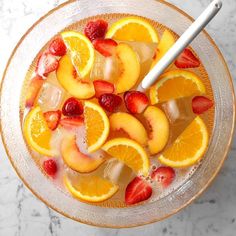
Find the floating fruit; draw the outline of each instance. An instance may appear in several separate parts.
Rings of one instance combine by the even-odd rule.
[[[128,185],[126,188],[125,195],[125,201],[127,205],[130,205],[138,203],[142,201],[144,201],[150,198],[152,194],[152,188],[149,183],[139,177],[135,177]]]
[[[90,202],[101,202],[106,200],[110,198],[117,192],[119,188],[118,185],[116,185],[105,179],[97,176],[82,176],[70,177],[66,175],[64,177],[64,183],[69,192],[76,198],[83,201]]]
[[[198,116],[193,120],[193,121],[174,142],[170,147],[163,152],[163,154],[159,156],[158,160],[165,165],[178,168],[185,167],[193,165],[199,161],[202,157],[207,149],[209,138],[207,128],[203,120]]]
[[[36,70],[37,74],[40,76],[44,77],[48,75],[50,73],[56,70],[57,70],[58,66],[58,61],[56,57],[51,54],[47,52],[44,52],[39,58],[37,63]]]
[[[180,55],[176,60],[175,63],[176,67],[185,69],[188,68],[195,68],[200,66],[200,62],[199,60],[193,53],[190,49],[186,48]]]
[[[129,167],[137,174],[139,173],[144,175],[146,176],[148,175],[149,167],[149,159],[147,155],[147,154],[142,146],[136,142],[130,139],[126,138],[116,138],[107,142],[102,148],[105,151],[111,156],[114,157],[123,162]]]
[[[68,116],[73,116],[71,117],[82,115],[83,113],[83,106],[81,102],[75,98],[71,97],[72,98],[69,98],[65,101],[63,105],[62,110],[63,115]]]
[[[116,40],[128,41],[132,41],[147,42],[147,43],[152,42],[158,43],[159,39],[158,34],[154,27],[146,20],[140,17],[132,16],[130,17],[126,17],[119,20],[111,26],[106,35],[106,38],[112,38]]]
[[[49,47],[49,51],[52,55],[57,56],[64,56],[66,54],[67,50],[66,46],[62,38],[60,37],[55,38],[50,44]]]
[[[138,119],[131,115],[127,113],[122,112],[118,112],[113,114],[109,117],[110,123],[110,127],[111,131],[116,131],[122,130],[126,132],[130,138],[144,146],[147,144],[147,134],[145,129],[141,122]]]
[[[152,65],[151,67],[154,67],[167,52],[170,48],[174,45],[175,41],[174,35],[168,30],[167,29],[164,31],[156,50],[155,53]]]
[[[59,60],[59,64],[58,68],[56,72],[57,78],[58,81],[65,90],[73,96],[79,99],[87,99],[93,97],[95,93],[94,87],[92,82],[88,80],[81,80],[78,76],[76,71],[70,59],[67,55],[65,55]]]
[[[68,130],[72,130],[81,126],[84,125],[84,118],[82,117],[64,117],[66,118],[62,118],[60,121],[60,125],[64,128]]]
[[[73,31],[66,31],[61,34],[62,37],[67,47],[68,52],[70,56],[70,58],[80,78],[83,78],[88,75],[93,65],[94,61],[94,49],[92,44],[87,37],[86,38],[83,34]]]
[[[55,161],[56,160],[50,159],[46,160],[43,162],[43,168],[46,173],[50,176],[55,176],[56,172],[57,174],[58,169],[57,165]]]
[[[109,57],[113,55],[114,55],[114,54],[116,50],[116,46],[118,45],[114,40],[110,39],[97,39],[93,41],[93,45],[96,50],[105,57]]]
[[[24,135],[27,142],[30,147],[34,150],[38,152],[43,155],[49,156],[53,156],[57,154],[57,152],[56,151],[51,149],[50,144],[50,143],[52,132],[49,128],[42,112],[40,108],[41,107],[36,106],[38,107],[33,108],[27,115],[24,122],[23,129]]]
[[[96,39],[100,39],[104,38],[107,31],[108,25],[109,24],[105,21],[101,19],[97,19],[99,20],[89,21],[86,25],[84,30],[84,34],[92,41]]]
[[[173,168],[165,166],[160,166],[162,167],[158,167],[155,171],[152,172],[151,177],[151,178],[163,187],[167,187],[174,181],[175,177],[175,172]]]
[[[142,113],[145,109],[147,106],[149,102],[148,98],[147,98],[146,94],[143,93],[139,91],[129,91],[124,94],[124,99],[127,110],[131,113],[134,114]]]
[[[98,156],[99,157],[91,157],[82,153],[76,143],[76,137],[73,135],[69,135],[64,137],[61,143],[61,153],[64,161],[67,166],[76,171],[82,173],[87,173],[93,171],[99,167],[104,161],[105,159]]]
[[[118,73],[118,77],[115,83],[117,93],[122,93],[131,89],[136,83],[139,77],[140,73],[140,64],[139,59],[135,51],[128,45],[124,43],[120,43],[116,48],[116,56],[118,60],[118,66],[119,64]]]
[[[207,97],[201,96],[197,96],[192,99],[192,109],[195,114],[199,114],[198,115],[203,113],[210,109],[214,104],[212,100],[208,99]]]
[[[98,105],[94,103],[87,101],[86,101],[84,105],[84,114],[86,130],[86,140],[88,148],[89,153],[93,152],[97,150],[103,145],[107,138],[109,134],[110,125],[109,124],[109,120],[104,110]]]
[[[44,82],[44,81],[41,76],[37,75],[30,81],[28,88],[27,87],[26,97],[26,101],[25,106],[27,107],[31,107],[35,104],[35,100],[37,97],[42,86]]]
[[[189,97],[189,96],[205,94],[206,90],[204,85],[198,76],[192,72],[184,70],[171,70],[161,75],[161,76],[156,84],[150,88],[150,99],[152,104],[154,104],[164,102],[172,99],[176,99],[184,97]]]
[[[121,97],[117,95],[113,94],[104,94],[99,97],[99,103],[105,110],[109,112],[113,112],[117,110],[117,108],[121,105],[122,101]]]
[[[169,135],[169,123],[167,118],[164,112],[160,109],[154,106],[150,106],[144,111],[144,116],[148,123],[151,130],[151,132],[149,136],[148,144],[149,150],[152,155],[157,153],[161,151],[166,145],[168,141]]]
[[[113,84],[109,82],[102,80],[96,80],[94,81],[93,81],[95,92],[96,99],[97,97],[98,99],[101,95],[106,94],[110,94],[114,93],[114,91],[115,89]]]
[[[45,119],[49,128],[49,129],[54,130],[58,127],[61,117],[61,111],[59,110],[55,111],[50,111],[43,113]]]

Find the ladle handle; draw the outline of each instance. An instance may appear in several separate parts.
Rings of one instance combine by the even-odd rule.
[[[202,30],[214,17],[219,11],[221,9],[222,5],[222,1],[220,0],[214,0],[204,11],[193,23],[182,35],[176,42],[163,57],[153,68],[145,77],[141,83],[138,88],[138,90],[144,90],[152,86],[163,72],[181,53],[195,38]]]

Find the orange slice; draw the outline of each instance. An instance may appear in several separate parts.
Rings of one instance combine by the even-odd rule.
[[[106,114],[102,108],[98,105],[94,103],[86,101],[84,105],[84,115],[85,119],[86,135],[86,139],[88,147],[88,151],[89,153],[93,152],[97,150],[103,145],[106,140],[108,136],[110,127],[109,122],[109,120]]]
[[[209,139],[208,134],[207,128],[203,120],[198,116],[193,121],[175,141],[161,156],[159,156],[158,160],[165,165],[178,168],[185,167],[193,165],[201,159],[207,148]]]
[[[143,147],[136,142],[127,138],[116,138],[107,142],[102,148],[105,151],[111,156],[116,158],[124,163],[129,167],[136,173],[140,173],[146,176],[148,175],[149,167],[149,159]]]
[[[172,70],[167,72],[162,75],[161,76],[156,84],[150,88],[150,93],[149,91],[151,103],[154,105],[155,104],[167,101],[173,99],[177,99],[182,97],[186,97],[196,95],[204,94],[206,91],[205,86],[197,75],[189,71],[181,70]]]
[[[112,25],[110,29],[108,31],[106,35],[107,38],[112,38],[118,40],[133,41],[148,42],[146,43],[151,42],[158,43],[159,39],[158,34],[154,27],[146,20],[142,19],[144,18],[138,17],[133,16],[131,17],[127,17],[123,18]]]
[[[29,146],[36,151],[44,155],[51,156],[52,156],[56,155],[56,151],[51,149],[50,144],[51,137],[52,133],[47,124],[45,120],[42,112],[39,106],[38,106],[34,108],[28,113],[24,122],[23,128],[23,132],[26,140]]]
[[[110,198],[118,191],[119,187],[116,185],[107,180],[97,176],[71,176],[65,175],[64,178],[64,183],[69,192],[76,198],[77,198],[83,201],[92,202],[101,202],[106,200]]]
[[[62,37],[66,45],[71,59],[73,64],[75,67],[80,78],[84,78],[90,71],[93,65],[94,61],[94,49],[92,44],[89,39],[82,34],[77,32],[71,31],[66,31],[61,34]]]

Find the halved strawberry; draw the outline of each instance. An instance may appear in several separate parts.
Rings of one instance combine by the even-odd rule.
[[[59,64],[57,58],[51,54],[47,52],[45,52],[39,57],[36,69],[37,74],[43,77],[47,76],[50,72],[55,71],[58,67]]]
[[[73,97],[69,98],[64,102],[62,109],[62,112],[64,116],[68,116],[72,117],[81,115],[82,113],[83,115],[83,105],[80,100],[77,99]]]
[[[67,117],[60,120],[60,125],[64,128],[68,130],[71,130],[80,126],[84,125],[84,118],[82,117]]]
[[[200,62],[198,58],[194,55],[190,49],[186,48],[180,55],[176,60],[175,63],[176,67],[181,68],[195,68],[200,66]]]
[[[140,202],[146,200],[151,197],[152,193],[152,189],[150,185],[144,180],[139,177],[135,177],[128,185],[126,188],[125,197],[125,201],[127,205],[135,204]]]
[[[114,86],[115,85],[111,83],[103,80],[96,80],[94,81],[93,82],[95,91],[95,95],[98,99],[101,95],[108,93],[113,93],[115,89]]]
[[[99,38],[104,38],[107,31],[108,25],[109,24],[105,21],[101,19],[97,19],[99,20],[89,21],[86,25],[84,30],[84,34],[92,41]]]
[[[115,52],[116,46],[118,45],[117,42],[116,42],[112,39],[97,39],[93,41],[93,45],[96,50],[104,56],[107,57],[112,56]]]
[[[61,111],[59,110],[55,111],[50,111],[46,112],[43,114],[48,126],[51,130],[55,130],[57,128],[61,118]]]
[[[156,181],[164,187],[168,187],[173,181],[175,177],[175,172],[173,168],[169,167],[167,167],[163,166],[158,168],[151,174],[151,178]]]
[[[192,109],[194,113],[199,115],[200,114],[204,113],[205,112],[209,109],[214,105],[213,101],[207,98],[208,97],[201,96],[197,96],[192,99]]]
[[[143,93],[139,91],[127,91],[129,92],[125,92],[124,97],[125,104],[128,111],[133,114],[142,113],[145,109],[147,106],[149,102],[148,97]]]
[[[50,44],[49,47],[49,51],[52,55],[57,56],[62,56],[66,54],[67,50],[66,46],[62,38],[60,37],[55,38]]]
[[[113,112],[117,110],[117,108],[121,105],[122,101],[122,98],[120,96],[113,94],[106,94],[108,93],[101,95],[99,98],[99,102],[100,106],[104,108],[105,110],[109,112]]]
[[[26,107],[32,107],[34,104],[36,98],[44,82],[44,81],[41,76],[37,75],[30,81],[30,83],[27,89],[26,98]]]

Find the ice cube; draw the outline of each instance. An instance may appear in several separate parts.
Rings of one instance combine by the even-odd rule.
[[[187,98],[182,98],[174,100],[170,100],[162,104],[162,106],[170,122],[170,123],[183,122],[190,120],[194,118],[194,114],[191,109],[192,107],[191,103],[192,99],[193,98],[189,97]]]
[[[64,92],[58,87],[50,83],[46,82],[42,87],[39,97],[38,102],[39,105],[43,111],[55,110],[59,108],[63,99],[63,94]]]
[[[114,55],[110,57],[107,57],[105,61],[104,74],[104,79],[111,82],[117,81],[116,80],[118,77],[119,72],[118,65],[118,59]]]
[[[152,43],[136,42],[125,42],[128,44],[136,51],[139,56],[140,62],[140,63],[144,63],[149,60],[149,61],[152,60],[155,53],[155,49],[157,48],[157,44],[156,43]]]
[[[170,123],[171,128],[171,132],[169,141],[170,143],[174,141],[184,130],[190,123],[194,118],[195,116],[191,108],[191,97],[187,98],[182,98],[175,100],[169,100],[169,101],[162,104],[162,108],[163,108],[168,119]]]
[[[93,80],[103,79],[104,77],[104,72],[105,62],[106,58],[99,53],[97,51],[95,54],[95,58],[94,62],[93,67],[90,74],[90,78]]]
[[[167,102],[162,104],[162,106],[170,122],[173,123],[179,119],[181,119],[180,111],[176,100],[171,100]]]
[[[115,81],[118,75],[118,61],[115,55],[110,57],[105,57],[100,54],[100,53],[97,52],[96,51],[94,64],[92,69],[90,75],[91,80],[98,80],[100,79],[110,81],[110,82]]]
[[[106,166],[104,170],[104,177],[107,178],[114,183],[117,183],[119,179],[124,166],[125,165],[121,162],[114,158],[108,161]]]

